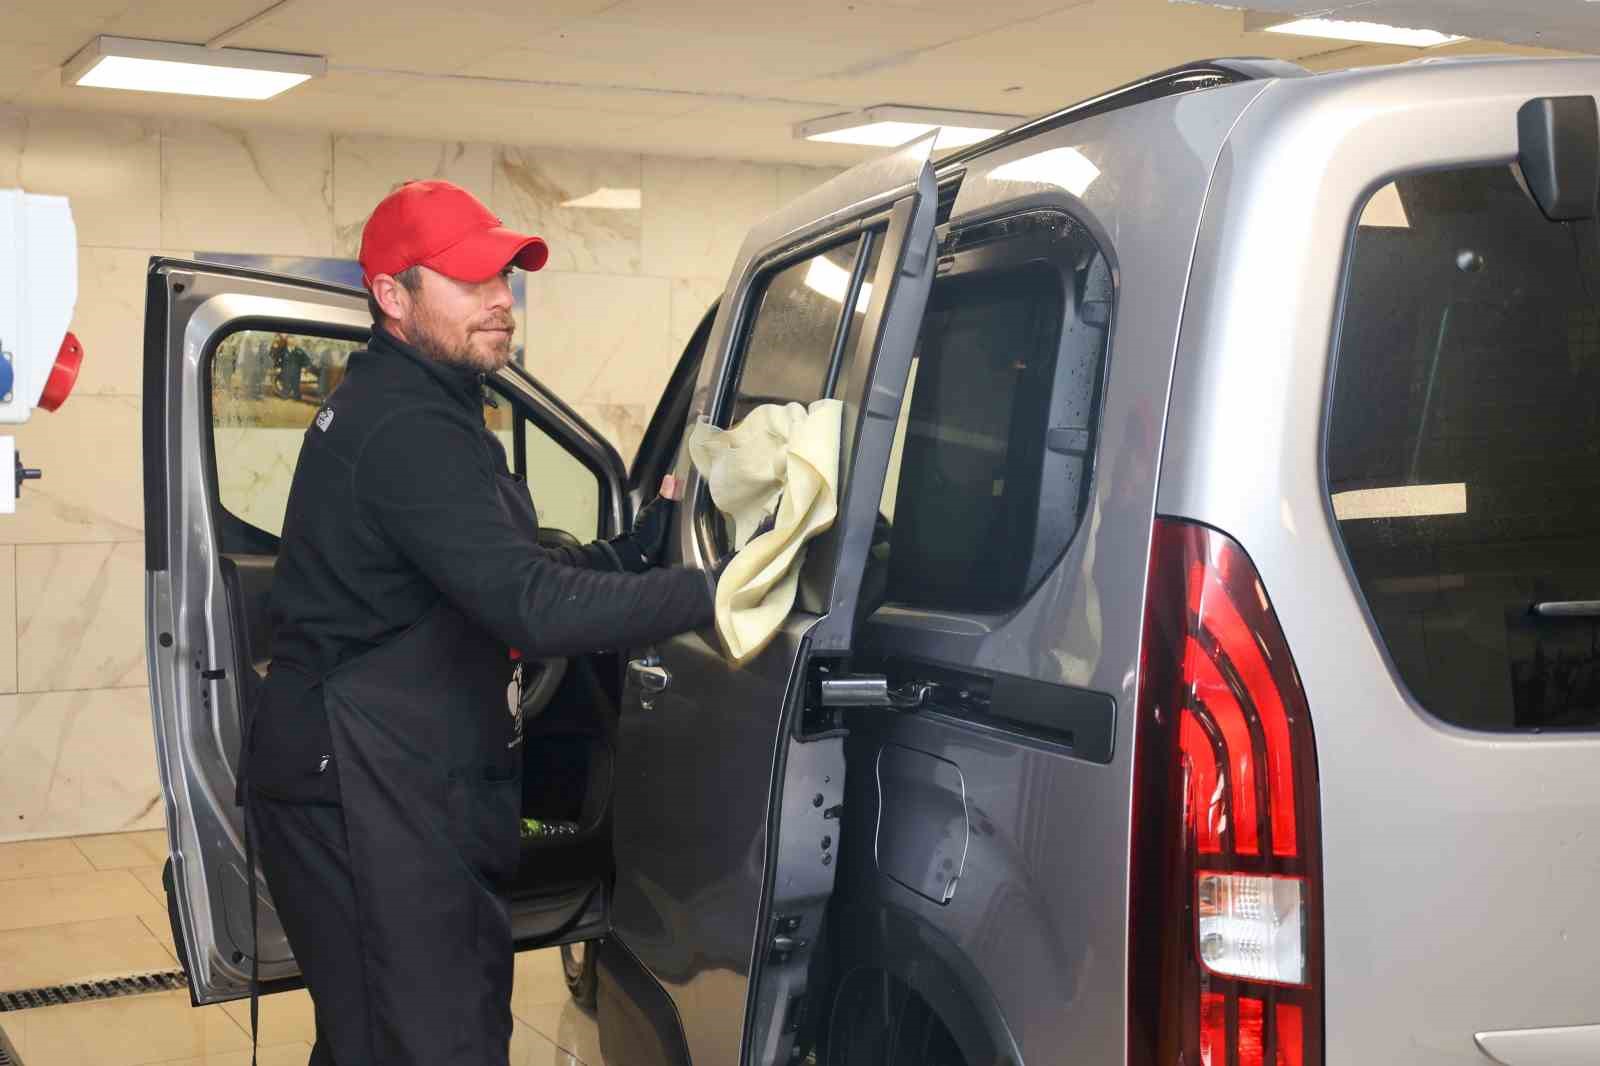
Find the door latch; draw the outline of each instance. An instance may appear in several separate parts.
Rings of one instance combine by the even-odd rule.
[[[833,708],[870,707],[909,710],[923,706],[938,686],[932,682],[912,681],[890,689],[887,677],[882,675],[858,675],[822,680],[821,685],[821,704]]]
[[[769,943],[769,958],[775,962],[786,962],[794,953],[804,950],[808,945],[808,941],[796,935],[802,924],[801,916],[774,916],[773,922],[774,932]]]
[[[657,696],[671,684],[671,675],[653,655],[643,658],[631,660],[628,665],[628,673],[639,686],[641,707],[646,710],[652,709]]]

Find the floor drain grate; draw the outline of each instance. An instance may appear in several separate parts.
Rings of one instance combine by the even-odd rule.
[[[23,1066],[21,1059],[9,1041],[3,1029],[0,1029],[0,1066]]]
[[[93,981],[69,983],[55,986],[0,993],[0,1013],[25,1010],[187,988],[187,977],[181,969]],[[13,1066],[9,1061],[0,1056],[0,1066]]]

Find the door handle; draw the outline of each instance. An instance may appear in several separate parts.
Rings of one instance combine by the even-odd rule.
[[[887,677],[880,675],[858,675],[821,681],[821,705],[830,708],[849,708],[870,707],[909,710],[922,707],[938,686],[929,682],[912,681],[894,689],[890,689]]]
[[[1476,1044],[1493,1062],[1513,1066],[1575,1066],[1596,1061],[1596,1054],[1600,1052],[1600,1024],[1550,1028],[1486,1032],[1475,1034]]]
[[[641,706],[647,710],[653,707],[655,697],[668,688],[671,682],[671,674],[652,657],[651,658],[631,660],[628,665],[629,676],[639,685],[641,696]]]
[[[1600,615],[1600,600],[1579,600],[1577,601],[1554,601],[1537,603],[1532,607],[1535,614],[1545,617],[1558,618],[1591,617]]]

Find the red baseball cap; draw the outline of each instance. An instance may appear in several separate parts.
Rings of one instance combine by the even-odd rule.
[[[467,190],[445,180],[407,181],[378,204],[364,227],[359,260],[367,286],[377,274],[395,275],[418,264],[465,283],[486,281],[511,263],[528,271],[540,270],[548,260],[548,248],[543,238],[517,233],[504,227],[501,220]]]

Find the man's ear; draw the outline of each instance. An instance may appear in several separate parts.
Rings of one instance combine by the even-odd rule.
[[[371,290],[374,298],[387,318],[394,320],[403,320],[408,317],[411,305],[411,295],[404,285],[391,275],[385,274],[378,274],[373,277]]]

